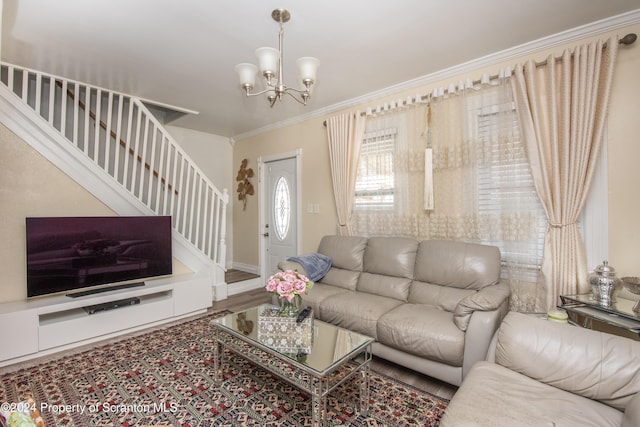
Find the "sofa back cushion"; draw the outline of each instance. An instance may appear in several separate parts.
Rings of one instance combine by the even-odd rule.
[[[368,240],[364,256],[363,272],[358,281],[357,290],[401,300],[406,302],[413,274],[418,241],[408,238],[384,237],[373,237]]]
[[[360,273],[363,268],[363,259],[364,253],[367,243],[367,238],[351,236],[324,236],[321,241],[317,252],[327,256],[332,260],[332,267],[326,275],[321,279],[320,283],[341,287],[350,290],[355,290]]]
[[[318,252],[327,256],[332,259],[332,266],[342,269],[356,271],[362,271],[363,265],[363,257],[365,249],[367,245],[367,238],[363,237],[349,236],[324,236],[319,244]]]
[[[365,292],[399,300],[403,302],[407,302],[411,280],[405,278],[362,272],[358,280],[357,287],[356,289],[360,292]]]
[[[364,255],[364,266],[363,271],[370,273],[412,279],[414,270],[418,243],[415,239],[395,237],[370,237]]]
[[[355,291],[357,286],[358,280],[361,272],[357,271],[348,270],[332,267],[327,273],[318,283],[334,286],[353,291]]]
[[[571,325],[555,323],[529,315],[511,311],[505,318],[498,331],[495,352],[495,362],[512,370],[554,387],[598,401],[623,411],[640,391],[640,371],[638,367],[638,356],[640,352],[640,342],[629,339]]]
[[[416,281],[461,289],[478,290],[498,282],[500,278],[500,252],[497,247],[485,245],[452,241],[430,240],[421,241],[417,249],[414,277]]]

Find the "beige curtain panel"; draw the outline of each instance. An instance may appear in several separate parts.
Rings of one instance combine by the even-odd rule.
[[[333,187],[338,220],[338,235],[352,235],[350,221],[352,210],[359,157],[366,122],[366,118],[358,112],[335,115],[327,120],[327,126],[329,153]]]
[[[560,303],[559,296],[564,295],[588,292],[586,259],[583,242],[577,224],[579,214],[584,205],[593,176],[605,129],[612,77],[618,46],[617,37],[613,37],[605,42],[601,40],[577,47],[572,51],[566,50],[560,58],[549,57],[545,65],[538,65],[531,61],[516,65],[512,82],[518,116],[536,190],[548,217],[548,227],[546,231],[542,267],[548,309]]]

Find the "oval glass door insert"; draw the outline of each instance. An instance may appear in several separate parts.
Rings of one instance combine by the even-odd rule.
[[[280,240],[284,240],[288,234],[290,223],[291,202],[290,195],[289,186],[285,177],[280,177],[277,182],[274,189],[274,200],[273,207],[274,211],[273,213],[275,225],[276,237]]]

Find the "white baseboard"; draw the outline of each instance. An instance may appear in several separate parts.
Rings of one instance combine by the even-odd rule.
[[[215,301],[219,301],[224,300],[228,298],[228,292],[227,285],[224,281],[222,282],[218,282],[213,285],[213,300]]]
[[[265,284],[261,277],[257,278],[243,281],[234,283],[227,286],[227,292],[229,296],[257,289],[264,288]]]

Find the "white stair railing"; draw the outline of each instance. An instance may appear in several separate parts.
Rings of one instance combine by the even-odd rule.
[[[181,148],[142,102],[137,98],[90,85],[5,63],[0,63],[0,81],[43,119],[90,159],[157,215],[172,215],[173,228],[219,266],[224,268],[226,247],[225,243],[226,209],[228,202],[228,190],[219,191]]]

